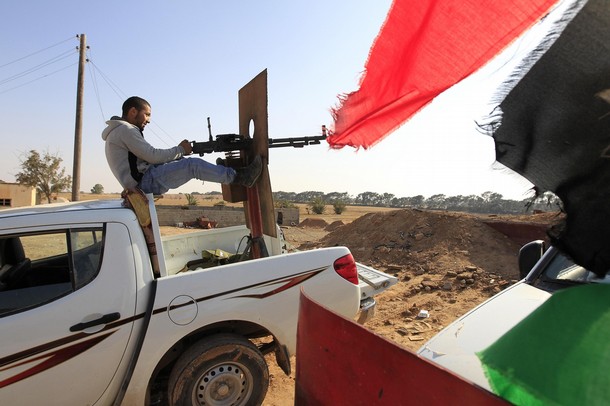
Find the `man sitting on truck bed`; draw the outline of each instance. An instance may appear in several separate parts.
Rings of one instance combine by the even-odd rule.
[[[145,140],[143,134],[144,127],[150,122],[151,106],[145,99],[135,96],[126,99],[122,107],[122,117],[114,116],[107,122],[108,126],[103,130],[102,137],[105,141],[105,152],[108,163],[115,177],[127,191],[138,187],[145,192],[159,195],[178,187],[193,179],[228,184],[236,184],[252,187],[260,175],[262,168],[261,157],[257,156],[247,167],[235,169],[219,165],[215,165],[198,158],[182,158],[192,153],[192,146],[188,140],[182,140],[178,146],[167,149],[156,149]]]

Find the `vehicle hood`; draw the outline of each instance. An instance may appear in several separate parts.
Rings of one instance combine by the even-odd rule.
[[[552,294],[531,286],[524,282],[519,282],[478,306],[448,326],[431,339],[418,350],[418,355],[431,361],[489,390],[490,388],[476,353],[488,347],[537,308],[549,298]]]

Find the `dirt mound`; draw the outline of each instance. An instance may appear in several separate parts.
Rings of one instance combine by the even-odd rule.
[[[325,230],[330,232],[334,231],[345,224],[342,222],[344,221],[338,220],[331,223],[327,226],[326,225]]]
[[[515,278],[519,246],[503,234],[486,225],[477,218],[451,213],[406,209],[380,213],[370,213],[342,227],[340,231],[330,233],[320,241],[320,245],[325,246],[343,245],[349,247],[357,261],[382,265],[396,265],[412,269],[422,269],[435,274],[438,270],[460,272],[466,267],[473,267],[498,273],[507,278]]]
[[[308,218],[299,223],[298,227],[305,228],[305,227],[310,228],[324,228],[328,226],[328,224],[324,219],[320,219]]]
[[[397,276],[400,283],[379,296],[378,315],[367,325],[370,329],[412,349],[417,348],[418,341],[429,338],[438,330],[470,308],[518,280],[518,253],[520,246],[505,235],[484,224],[484,218],[458,213],[405,209],[366,214],[336,231],[329,233],[317,243],[309,242],[302,245],[301,249],[339,245],[348,247],[357,261]],[[426,322],[429,328],[425,333],[412,326],[414,317],[421,309],[430,311],[431,316]]]
[[[366,326],[379,334],[413,350],[447,324],[487,298],[516,282],[518,278],[518,253],[521,246],[506,235],[486,224],[488,217],[461,213],[405,209],[364,215],[359,218],[322,238],[317,246],[347,246],[357,260],[398,277],[399,281],[397,285],[378,296],[378,309],[375,318]],[[529,218],[524,215],[515,222],[539,220],[542,224],[556,218],[556,214]],[[428,310],[430,314],[423,327],[415,318],[420,310]]]
[[[372,330],[396,342],[413,349],[417,348],[421,341],[430,338],[435,332],[479,303],[515,282],[519,277],[517,258],[520,246],[510,238],[486,224],[487,216],[477,216],[460,213],[406,209],[367,214],[333,232],[329,233],[317,242],[307,241],[300,248],[310,248],[339,245],[348,247],[357,261],[394,275],[399,278],[399,283],[378,297],[378,313],[368,326]],[[414,318],[420,310],[429,310],[431,317],[425,322],[428,327],[423,332],[421,325],[415,325]]]

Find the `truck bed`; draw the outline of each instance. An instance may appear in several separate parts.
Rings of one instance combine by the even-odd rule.
[[[189,233],[171,236],[165,236],[161,238],[163,255],[165,266],[165,274],[162,269],[161,276],[172,275],[182,271],[188,262],[200,260],[204,257],[203,251],[214,251],[220,250],[229,255],[241,254],[245,250],[247,243],[247,238],[250,232],[245,225],[222,228],[196,231]],[[264,236],[266,246],[270,256],[278,255],[282,253],[282,249],[280,240],[268,236]]]

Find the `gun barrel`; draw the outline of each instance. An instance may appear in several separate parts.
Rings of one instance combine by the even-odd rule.
[[[312,136],[298,137],[275,139],[269,139],[269,148],[292,147],[297,148],[301,148],[308,145],[316,145],[322,143],[319,141],[326,139],[325,135],[321,136]]]
[[[202,155],[207,153],[220,152],[230,152],[250,149],[253,142],[253,138],[248,138],[238,134],[221,134],[216,136],[216,140],[205,142],[191,141],[192,153]],[[296,137],[275,139],[268,139],[268,144],[269,148],[279,148],[286,147],[301,148],[308,145],[316,145],[321,143],[321,141],[326,139],[326,135],[314,136]]]

